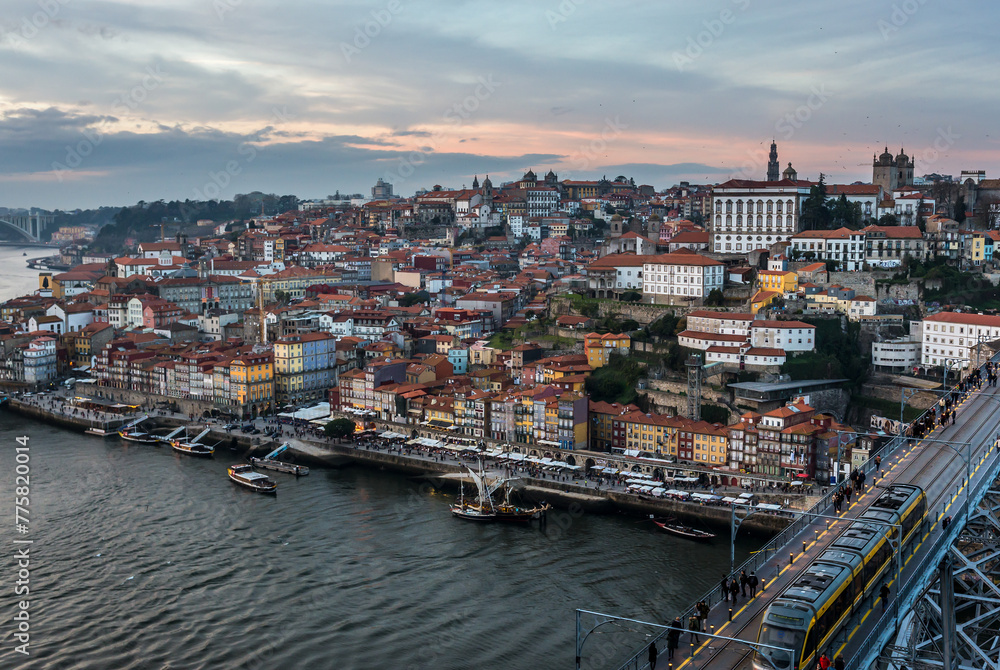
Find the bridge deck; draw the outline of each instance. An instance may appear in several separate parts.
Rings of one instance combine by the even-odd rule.
[[[730,617],[730,604],[719,599],[710,603],[709,632],[751,642],[756,641],[763,614],[774,595],[782,592],[798,575],[801,570],[826,549],[831,541],[876,498],[880,491],[869,484],[910,483],[923,487],[928,497],[928,524],[905,551],[902,578],[905,582],[931,546],[927,539],[940,531],[940,523],[957,499],[960,503],[966,468],[965,460],[949,447],[931,440],[972,443],[972,482],[988,475],[988,466],[997,456],[995,443],[1000,416],[1000,388],[984,387],[959,403],[956,424],[938,428],[911,447],[903,447],[883,464],[884,479],[868,483],[867,490],[839,515],[844,520],[831,522],[828,530],[826,520],[818,520],[785,546],[784,553],[769,560],[756,575],[764,581],[764,588],[751,600],[739,597]],[[673,659],[668,658],[665,639],[661,637],[657,643],[660,653],[655,670],[690,668],[751,668],[752,648],[739,642],[709,641],[703,635],[695,645],[689,633],[685,632]],[[833,658],[839,653],[849,660],[881,620],[883,606],[876,595],[867,601],[845,627],[827,653]],[[641,669],[649,667],[645,653],[640,653],[627,667]],[[886,580],[891,589],[890,600],[896,597],[896,574],[894,569]],[[794,557],[789,564],[789,548]]]

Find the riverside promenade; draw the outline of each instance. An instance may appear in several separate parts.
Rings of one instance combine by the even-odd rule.
[[[226,429],[222,420],[200,419],[160,409],[125,415],[72,408],[61,393],[44,393],[25,398],[12,398],[4,410],[76,430],[100,429],[109,432],[115,440],[114,431],[137,415],[147,414],[156,431],[162,433],[179,426],[187,427],[189,433],[211,428],[206,440],[219,443],[221,449],[260,457],[286,441],[295,460],[312,466],[337,468],[353,465],[396,472],[420,479],[437,489],[457,489],[467,466],[477,467],[479,457],[466,457],[454,451],[390,443],[375,439],[362,444],[331,439],[304,428],[279,423],[274,419],[260,418],[248,423],[258,430],[270,430],[274,435],[244,433],[240,427]],[[728,505],[709,505],[666,498],[655,498],[626,491],[625,484],[574,473],[543,472],[527,467],[511,465],[486,456],[484,465],[494,474],[519,478],[525,483],[525,492],[533,498],[551,503],[556,507],[587,513],[623,513],[635,516],[674,516],[695,524],[710,526],[722,535],[728,533],[731,513]],[[759,514],[742,525],[743,531],[760,536],[771,536],[787,525],[788,519],[781,515]],[[716,488],[721,493],[739,493],[737,487]],[[774,499],[788,499],[787,493],[773,495]],[[758,498],[766,502],[772,497],[761,493]],[[795,503],[804,504],[808,498],[803,496]],[[693,487],[692,491],[709,490],[705,487]]]

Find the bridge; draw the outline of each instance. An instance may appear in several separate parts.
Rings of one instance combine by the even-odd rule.
[[[984,386],[959,400],[956,424],[938,427],[920,439],[895,438],[882,449],[882,477],[878,479],[873,459],[862,467],[868,475],[867,489],[839,514],[832,506],[833,490],[729,576],[755,572],[762,584],[754,598],[737,597],[736,603],[726,603],[719,585],[701,598],[710,606],[706,630],[696,642],[685,630],[672,660],[666,658],[666,624],[645,623],[661,654],[654,670],[690,668],[750,669],[762,620],[772,599],[783,592],[882,492],[884,485],[912,483],[925,489],[928,505],[927,521],[897,556],[884,579],[891,592],[885,604],[876,591],[863,602],[824,650],[832,659],[841,654],[849,668],[891,667],[996,668],[1000,659],[1000,634],[995,627],[1000,618],[997,539],[1000,535],[1000,486],[995,482],[1000,474],[1000,388]],[[580,634],[589,627],[593,631],[617,616],[577,611],[577,667],[586,667]],[[649,670],[648,641],[624,663],[613,665],[621,670]],[[695,606],[680,614],[685,628]]]
[[[15,230],[27,239],[33,242],[40,242],[42,233],[52,225],[55,220],[55,216],[50,214],[8,214],[6,215],[0,215],[0,223],[11,229]]]

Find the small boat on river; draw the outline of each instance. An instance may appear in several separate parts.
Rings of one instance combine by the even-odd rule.
[[[674,517],[668,517],[663,519],[653,519],[654,524],[662,530],[676,536],[697,541],[707,542],[715,538],[715,534],[710,532],[694,528],[682,523]]]
[[[257,492],[272,494],[276,493],[277,483],[273,480],[265,475],[254,470],[252,465],[241,464],[228,467],[228,476],[233,482]]]

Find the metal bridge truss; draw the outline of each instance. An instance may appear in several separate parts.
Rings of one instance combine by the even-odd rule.
[[[1000,667],[1000,485],[997,479],[986,492],[977,508],[941,563],[938,579],[921,594],[894,644],[886,648],[880,658],[880,668],[917,670],[945,668],[975,670]]]

